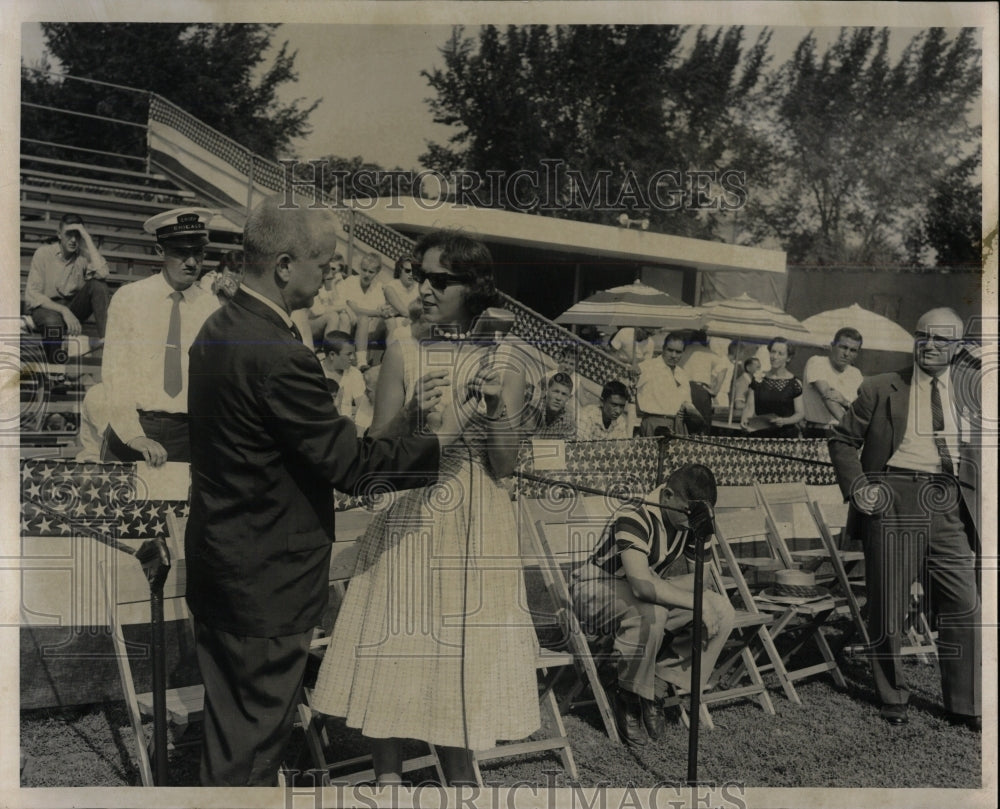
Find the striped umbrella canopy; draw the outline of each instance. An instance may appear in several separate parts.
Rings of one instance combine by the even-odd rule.
[[[821,346],[828,346],[839,329],[845,327],[853,327],[862,334],[864,349],[909,353],[913,350],[913,336],[892,320],[862,307],[855,303],[848,307],[825,311],[805,319],[802,323],[811,333],[810,345]]]
[[[555,322],[564,325],[587,325],[616,327],[629,326],[638,326],[656,329],[694,329],[700,326],[700,310],[648,285],[637,281],[632,284],[613,288],[599,292],[575,304],[558,317]]]
[[[713,301],[701,305],[702,313],[701,325],[709,335],[742,339],[748,342],[766,342],[775,337],[783,337],[794,343],[809,343],[811,333],[795,318],[776,307],[760,303],[744,293],[739,298]]]

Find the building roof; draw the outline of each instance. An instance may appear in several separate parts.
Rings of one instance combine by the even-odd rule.
[[[356,200],[347,202],[383,224],[395,228],[422,233],[445,226],[463,229],[491,243],[508,244],[643,263],[665,264],[701,270],[751,270],[784,274],[786,270],[786,254],[779,250],[743,246],[626,228],[560,219],[531,214],[474,207],[424,199],[382,200]]]

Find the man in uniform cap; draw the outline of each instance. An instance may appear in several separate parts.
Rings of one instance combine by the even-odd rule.
[[[195,283],[200,276],[208,237],[208,224],[215,212],[202,208],[178,208],[155,215],[145,222],[144,230],[156,236],[156,252],[162,259],[161,272],[123,287],[112,298],[109,309],[102,375],[108,398],[109,426],[102,455],[104,460],[134,461],[142,459],[156,467],[167,461],[190,461],[187,395],[188,350],[204,321],[219,305],[215,296],[204,291]]]

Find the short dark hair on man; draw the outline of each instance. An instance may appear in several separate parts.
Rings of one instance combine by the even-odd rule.
[[[613,396],[619,396],[624,398],[627,402],[631,400],[627,386],[621,380],[611,380],[603,386],[601,394],[601,401],[606,401]]]
[[[339,355],[345,348],[354,346],[354,341],[351,335],[342,331],[331,331],[326,334],[322,342],[322,349],[328,356],[332,353]]]
[[[863,342],[863,338],[861,332],[852,327],[847,326],[839,329],[834,336],[832,343],[835,344],[843,337],[858,342],[860,346]]]
[[[675,470],[668,476],[667,486],[680,496],[690,501],[695,500],[706,501],[713,506],[717,503],[717,483],[713,471],[703,464],[688,463]]]
[[[548,380],[548,386],[550,387],[554,384],[559,384],[568,388],[571,393],[573,390],[573,382],[571,377],[567,374],[563,372],[557,372]]]
[[[414,256],[419,263],[427,251],[435,247],[441,248],[441,265],[458,275],[467,275],[470,279],[470,288],[466,297],[465,304],[470,314],[474,317],[482,313],[486,308],[496,305],[498,297],[495,285],[492,256],[484,243],[456,230],[450,229],[430,231],[421,238],[414,247]]]
[[[748,374],[750,371],[750,365],[755,362],[759,364],[759,361],[755,355],[744,360],[743,364],[743,368]]]
[[[678,341],[687,346],[687,341],[684,332],[678,331],[670,331],[665,337],[663,343],[663,347],[665,350],[667,343],[673,341]]]
[[[64,213],[60,219],[60,229],[65,229],[66,226],[71,225],[83,225],[83,219],[79,214],[73,213]]]

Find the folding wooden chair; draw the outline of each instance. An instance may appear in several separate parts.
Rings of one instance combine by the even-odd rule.
[[[820,508],[810,495],[804,483],[755,484],[754,488],[765,517],[769,536],[780,559],[787,568],[799,568],[818,573],[825,564],[829,564],[833,573],[824,577],[834,595],[844,598],[855,631],[867,642],[866,624],[861,611],[861,604],[854,591],[857,582],[850,579],[846,566],[864,562],[864,553],[859,550],[845,550],[838,547]]]
[[[566,569],[587,560],[613,511],[613,506],[604,497],[581,497],[577,508],[572,513],[553,519],[537,519],[535,525],[535,540],[549,561],[551,593],[561,619],[565,623],[574,652],[581,659],[585,676],[579,678],[566,699],[574,705],[582,703],[572,702],[588,685],[594,696],[610,737],[617,741],[618,736],[613,714],[586,639],[573,609],[572,600],[564,576]],[[725,655],[743,660],[745,674],[750,680],[749,684],[730,682],[722,686],[718,669],[708,677],[708,687],[702,696],[700,717],[708,728],[714,727],[708,705],[743,698],[756,698],[766,712],[773,715],[774,709],[748,645],[752,641],[754,629],[769,621],[767,616],[737,609],[736,622]],[[715,565],[708,561],[706,568],[706,585],[717,592],[726,593]],[[682,718],[686,725],[688,719],[684,704],[684,694],[679,691],[664,704],[680,706]]]
[[[803,703],[795,688],[795,681],[828,671],[841,689],[847,686],[830,646],[822,632],[822,627],[841,602],[832,597],[801,604],[778,604],[750,588],[744,575],[744,568],[773,571],[784,567],[776,552],[770,558],[758,556],[761,542],[770,538],[765,517],[759,510],[748,509],[719,513],[715,515],[716,537],[718,544],[718,562],[732,582],[745,608],[751,613],[768,615],[769,619],[756,633],[770,662],[757,664],[761,672],[773,671],[790,701],[799,706]],[[813,640],[823,658],[823,663],[789,670],[788,662],[809,640]],[[779,652],[776,640],[795,629],[798,640],[786,650]],[[729,658],[720,668],[725,682],[727,669],[738,661]],[[752,555],[742,556],[736,551],[744,546],[751,547]],[[754,658],[760,660],[759,651]]]
[[[924,609],[924,591],[919,581],[914,581],[911,587],[910,608],[906,617],[905,635],[908,642],[901,647],[900,654],[916,656],[920,662],[929,665],[936,663],[936,642],[937,634],[931,627]],[[848,541],[845,532],[849,507],[847,503],[822,501],[817,499],[813,501],[817,516],[828,529],[836,546],[842,550]],[[864,657],[871,645],[865,622],[861,620],[860,625],[855,621],[856,632],[862,640],[853,644],[848,636],[841,651],[848,656]],[[864,591],[866,585],[861,564],[850,565],[849,561],[845,565],[847,577],[852,591],[858,589]],[[859,596],[858,603],[863,607],[863,600]],[[861,575],[855,573],[860,567]]]
[[[121,555],[121,564],[99,563],[100,573],[120,678],[136,747],[139,769],[143,786],[156,786],[151,766],[153,751],[143,728],[143,718],[153,717],[153,692],[137,693],[129,656],[131,645],[133,653],[138,650],[125,639],[124,626],[131,624],[151,624],[150,586],[137,560]],[[167,715],[176,741],[183,738],[188,726],[202,719],[204,691],[201,683],[184,687],[167,689],[166,696]],[[165,621],[183,621],[190,631],[190,616],[184,596],[186,587],[186,571],[183,559],[174,559],[164,587],[163,600]]]

